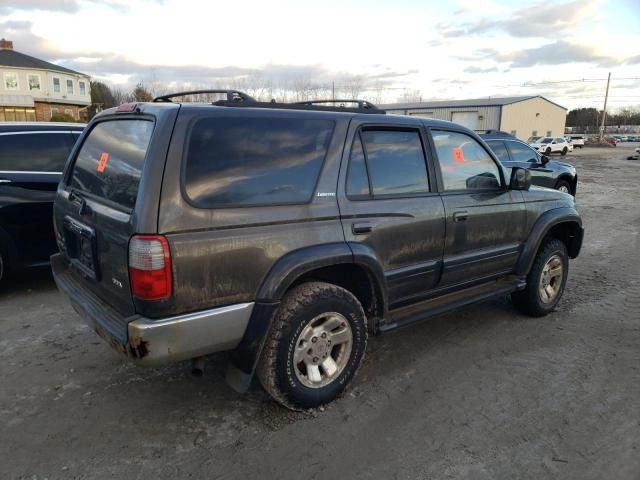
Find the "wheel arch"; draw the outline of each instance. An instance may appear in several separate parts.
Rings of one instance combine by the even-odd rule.
[[[582,246],[583,234],[582,221],[579,215],[575,209],[570,207],[563,207],[547,211],[539,217],[534,225],[524,246],[516,267],[516,273],[520,275],[526,275],[530,270],[539,249],[545,239],[550,237],[559,239],[565,243],[570,258],[576,258],[579,254]]]
[[[557,189],[558,184],[560,181],[564,181],[568,183],[570,187],[571,191],[571,194],[575,196],[576,191],[577,187],[577,176],[573,177],[569,174],[567,173],[563,173],[556,178],[555,187],[553,187]]]
[[[323,281],[343,287],[353,293],[362,305],[368,319],[385,316],[387,306],[386,286],[381,266],[374,253],[367,248],[341,242],[308,247],[291,252],[277,261],[263,280],[257,292],[255,306],[243,338],[231,355],[230,367],[227,372],[227,382],[237,391],[246,391],[249,387],[275,313],[283,297],[291,288],[309,281]]]

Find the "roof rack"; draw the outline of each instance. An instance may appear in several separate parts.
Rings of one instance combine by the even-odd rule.
[[[376,110],[380,110],[378,107],[368,101],[355,99],[328,99],[326,100],[314,100],[298,102],[294,102],[293,104],[298,105],[303,105],[312,106],[325,104],[329,104],[336,105],[340,108],[347,108],[345,104],[356,104],[358,109]]]
[[[213,89],[209,90],[197,90],[180,92],[154,97],[153,102],[171,102],[172,98],[189,95],[206,94],[226,94],[226,101],[231,102],[255,102],[255,100],[250,96],[242,92],[235,90]]]
[[[310,101],[289,103],[272,101],[268,102],[254,101],[256,102],[243,102],[220,100],[212,103],[216,106],[234,107],[257,108],[280,109],[318,111],[350,113],[381,114],[387,114],[385,111],[368,102],[361,100],[328,100],[314,100]],[[344,103],[354,103],[357,106],[351,107],[345,106]],[[340,106],[333,104],[341,102]],[[328,103],[331,105],[323,105],[323,103]]]

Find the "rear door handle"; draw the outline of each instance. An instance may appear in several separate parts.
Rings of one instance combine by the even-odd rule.
[[[454,222],[463,222],[467,220],[469,216],[468,212],[466,211],[458,211],[460,212],[456,212],[453,214],[453,218]]]
[[[368,223],[353,223],[352,226],[352,233],[358,235],[356,234],[361,234],[370,233],[372,230],[372,225]]]

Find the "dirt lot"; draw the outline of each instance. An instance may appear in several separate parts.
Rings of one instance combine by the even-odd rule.
[[[626,161],[631,143],[613,149],[583,149],[567,157],[579,170],[578,205],[584,217],[586,236],[582,256],[573,263],[564,299],[556,312],[543,320],[517,315],[506,299],[470,308],[372,339],[363,368],[347,395],[322,411],[298,414],[281,409],[259,390],[242,397],[228,388],[223,380],[224,356],[209,359],[204,377],[192,377],[189,363],[151,371],[127,364],[86,327],[56,290],[48,273],[15,281],[0,293],[0,478],[257,478],[510,479],[519,478],[640,479],[640,161]]]

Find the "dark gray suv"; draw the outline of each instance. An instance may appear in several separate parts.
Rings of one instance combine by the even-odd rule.
[[[93,329],[116,349],[144,366],[197,358],[217,351],[231,351],[227,380],[239,391],[248,388],[254,375],[275,400],[291,408],[315,407],[337,398],[351,380],[364,356],[368,332],[383,332],[466,304],[508,294],[520,310],[536,317],[551,312],[560,299],[568,276],[568,260],[578,255],[584,234],[572,195],[532,187],[529,171],[515,167],[509,177],[486,144],[472,131],[449,122],[385,114],[364,101],[350,107],[314,103],[300,104],[260,103],[238,92],[227,92],[227,99],[205,104],[179,104],[168,95],[152,103],[129,104],[103,112],[91,121],[72,153],[57,193],[53,216],[60,253],[51,258],[56,282]]]

